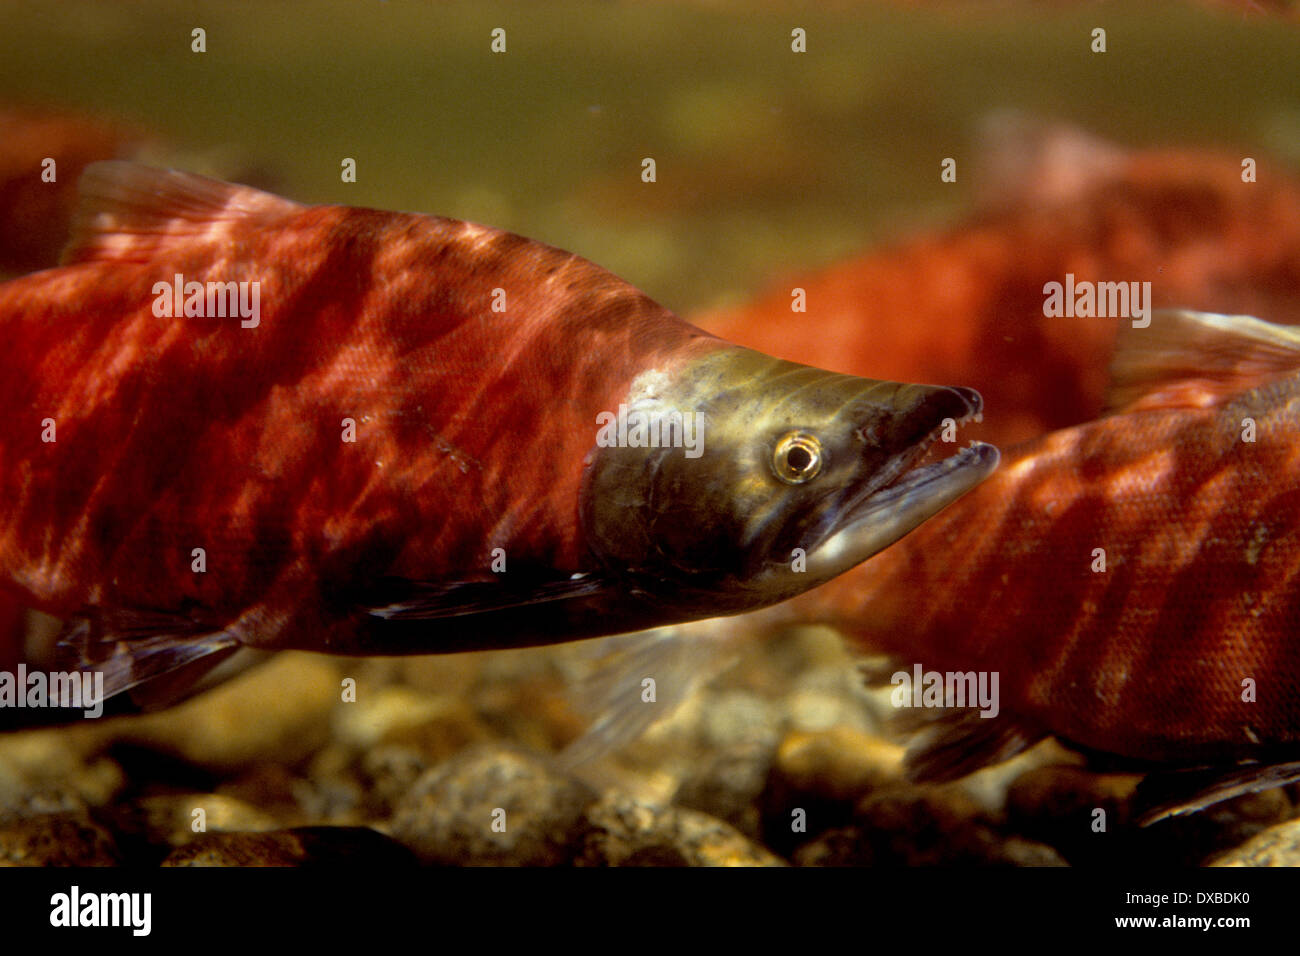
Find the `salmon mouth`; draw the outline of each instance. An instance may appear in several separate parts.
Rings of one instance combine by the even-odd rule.
[[[982,398],[976,390],[963,387],[948,387],[934,396],[939,405],[926,416],[934,422],[923,435],[901,441],[899,449],[873,474],[846,508],[846,514],[851,516],[879,492],[894,487],[920,473],[922,477],[914,480],[923,481],[925,475],[937,475],[942,469],[935,467],[951,460],[946,456],[940,461],[935,453],[946,446],[951,447],[956,442],[939,440],[945,430],[958,428],[970,422],[982,421]],[[956,468],[965,464],[964,460],[949,467]],[[954,400],[961,405],[956,408],[952,407]],[[951,458],[958,458],[962,452],[957,452]],[[869,440],[860,434],[864,441]]]
[[[1000,451],[993,445],[976,441],[950,455],[936,459],[934,453],[949,443],[939,440],[945,429],[981,419],[982,402],[978,393],[968,388],[953,388],[965,401],[967,411],[959,415],[948,414],[919,439],[910,441],[873,474],[870,481],[837,514],[837,526],[808,557],[810,572],[816,563],[820,572],[835,575],[885,548],[990,477],[1000,461]]]
[[[906,510],[923,505],[922,499],[941,498],[943,502],[931,514],[966,492],[990,475],[1000,460],[1000,451],[991,444],[975,441],[946,458],[926,464],[916,464],[903,470],[894,480],[873,492],[851,509],[850,524],[877,518],[884,509],[901,507]],[[928,446],[915,459],[923,458],[929,451]]]

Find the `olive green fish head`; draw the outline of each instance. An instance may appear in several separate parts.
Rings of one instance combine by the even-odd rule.
[[[639,376],[622,406],[599,417],[596,445],[588,461],[581,506],[584,531],[592,552],[611,573],[631,579],[639,592],[666,603],[705,601],[717,614],[775,603],[824,582],[872,556],[983,480],[997,467],[998,451],[979,443],[926,467],[913,467],[942,434],[980,413],[981,397],[973,390],[867,380],[779,360],[744,348],[728,346],[669,371],[652,371]]]

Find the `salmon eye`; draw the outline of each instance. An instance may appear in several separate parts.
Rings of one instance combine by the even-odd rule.
[[[773,451],[772,466],[774,473],[779,480],[789,484],[799,484],[809,481],[820,472],[822,465],[821,443],[815,435],[802,431],[794,431],[786,434],[779,439]]]

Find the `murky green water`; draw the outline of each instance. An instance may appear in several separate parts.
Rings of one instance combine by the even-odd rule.
[[[847,5],[810,15],[803,4],[436,3],[369,0],[295,2],[92,2],[6,2],[0,5],[0,99],[65,105],[138,122],[188,151],[267,168],[292,198],[434,212],[505,227],[585,254],[681,312],[742,297],[785,271],[832,261],[872,243],[945,218],[970,197],[965,168],[973,125],[989,110],[1010,106],[1078,123],[1101,134],[1133,144],[1214,143],[1300,162],[1300,31],[1288,24],[1174,4],[1085,4],[1044,11],[1036,5],[1008,5],[990,13]],[[344,156],[358,160],[358,183],[343,184],[338,172]],[[939,161],[958,158],[958,183],[940,184]],[[1106,27],[1108,52],[1090,52],[1090,30]],[[192,28],[207,30],[207,53],[190,52]],[[792,28],[806,29],[808,53],[790,51]],[[490,31],[505,28],[507,53],[490,52]],[[640,181],[644,157],[657,160],[657,183]]]

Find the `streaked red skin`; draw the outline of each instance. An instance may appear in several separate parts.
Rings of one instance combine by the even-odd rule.
[[[0,287],[5,344],[0,359],[0,496],[0,575],[31,605],[63,618],[89,606],[146,610],[193,607],[195,631],[224,628],[249,644],[329,649],[350,641],[352,622],[336,605],[340,591],[386,575],[426,582],[490,578],[491,549],[504,548],[514,569],[580,570],[586,554],[577,515],[579,487],[598,412],[617,408],[634,376],[651,367],[667,368],[728,344],[700,332],[584,259],[491,229],[470,237],[458,222],[423,216],[288,204],[227,236],[196,222],[186,235],[139,239],[130,250],[22,278]],[[156,318],[152,285],[177,273],[189,280],[261,281],[261,325],[243,329],[238,318]],[[490,312],[493,288],[506,289],[508,312]],[[192,548],[205,548],[207,573],[192,572]],[[57,421],[57,442],[41,442],[44,418]],[[356,443],[341,441],[345,417],[356,420]]]
[[[1295,644],[1300,627],[1300,404],[1300,378],[1292,376],[1246,393],[1220,407],[1137,410],[1056,432],[1012,450],[990,479],[895,545],[827,585],[791,601],[785,612],[832,621],[866,647],[891,652],[930,671],[999,671],[1001,715],[1034,735],[1055,734],[1076,744],[1133,758],[1181,762],[1238,758],[1300,743],[1300,667]],[[1242,418],[1257,419],[1257,442],[1242,442]],[[1257,684],[1257,702],[1242,702],[1245,678]],[[1105,550],[1105,573],[1093,571],[1098,547]]]
[[[1019,203],[937,234],[919,236],[812,275],[791,277],[752,305],[693,317],[692,321],[732,341],[786,359],[853,374],[919,382],[955,382],[978,389],[985,399],[984,424],[964,426],[962,435],[1006,447],[1050,431],[1093,419],[1102,411],[1116,327],[1115,319],[1043,317],[1044,284],[1074,274],[1076,281],[1151,281],[1155,306],[1258,315],[1275,322],[1300,323],[1300,184],[1283,170],[1261,159],[1257,183],[1242,183],[1241,158],[1196,151],[1121,152],[1117,160],[1100,162],[1084,154],[1069,170],[1072,189],[1065,194],[1048,167],[1029,174],[1020,185]],[[807,313],[791,312],[791,288],[807,290]]]

